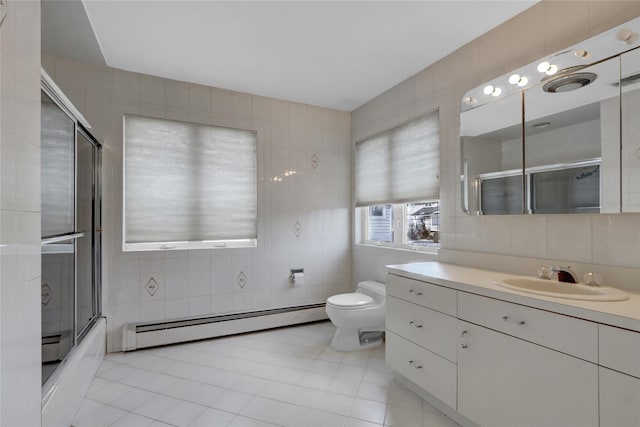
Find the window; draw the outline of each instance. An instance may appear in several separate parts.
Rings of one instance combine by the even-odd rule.
[[[124,202],[123,250],[187,249],[221,247],[255,246],[257,237],[257,149],[256,132],[250,131],[136,116],[126,114],[124,121]]]
[[[382,246],[420,250],[439,247],[439,200],[422,202],[415,202],[391,205],[380,205],[361,208],[362,215],[360,219],[364,225],[364,234],[363,243]]]
[[[393,129],[356,143],[356,205],[360,211],[358,217],[362,226],[362,243],[401,248],[422,249],[439,246],[439,125],[438,112],[434,111]]]

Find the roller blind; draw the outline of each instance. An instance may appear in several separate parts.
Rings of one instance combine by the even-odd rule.
[[[240,245],[254,245],[257,234],[257,173],[256,132],[129,115],[124,116],[124,250],[174,249],[213,246]]]
[[[407,123],[357,143],[356,148],[356,206],[366,206],[391,203],[439,199],[439,116],[436,110]]]

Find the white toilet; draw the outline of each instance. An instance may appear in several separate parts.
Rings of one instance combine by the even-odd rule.
[[[382,334],[385,329],[385,311],[386,289],[384,284],[373,281],[365,281],[359,283],[355,293],[338,294],[328,298],[326,304],[326,313],[337,329],[330,344],[333,349],[340,351],[354,351],[374,347],[382,343]]]

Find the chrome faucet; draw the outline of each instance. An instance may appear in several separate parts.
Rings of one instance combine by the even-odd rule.
[[[569,266],[563,267],[565,266],[552,266],[552,270],[555,274],[557,281],[561,282],[574,283],[579,283],[579,279],[578,279],[576,274]]]

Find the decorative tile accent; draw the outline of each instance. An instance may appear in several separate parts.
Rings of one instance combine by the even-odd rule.
[[[241,271],[237,278],[237,283],[240,288],[244,288],[244,287],[248,282],[248,280],[245,274]]]
[[[301,234],[302,230],[302,226],[299,221],[295,221],[297,222],[294,225],[293,230],[297,238]]]
[[[319,157],[314,153],[311,158],[311,165],[314,170],[319,166]]]
[[[43,306],[47,306],[51,299],[51,290],[50,286],[46,283],[44,283],[41,288],[41,298],[42,304]]]
[[[147,291],[149,295],[153,297],[157,291],[159,287],[158,283],[156,281],[153,277],[151,277],[145,286],[145,290]]]

